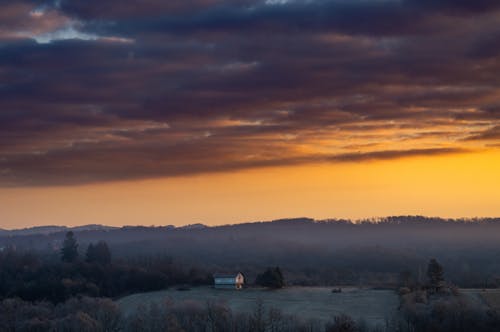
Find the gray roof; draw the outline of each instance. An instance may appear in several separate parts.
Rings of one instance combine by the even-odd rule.
[[[240,272],[236,272],[238,273],[228,274],[215,273],[213,276],[215,278],[236,278]]]

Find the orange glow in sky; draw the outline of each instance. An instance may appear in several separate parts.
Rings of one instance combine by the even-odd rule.
[[[462,218],[500,216],[500,47],[491,38],[498,35],[500,6],[494,1],[387,1],[244,1],[197,0],[191,1],[143,1],[104,6],[84,0],[62,6],[58,2],[6,1],[0,14],[0,229],[50,224],[63,225],[101,224],[112,225],[181,225],[197,223],[212,225],[296,217],[360,219],[396,215],[417,215]]]
[[[394,215],[419,215],[449,217],[500,216],[500,152],[496,150],[480,152],[428,157],[411,157],[393,160],[314,164],[298,166],[261,168],[249,170],[181,177],[75,186],[0,189],[0,215],[2,228],[18,228],[36,225],[79,225],[93,223],[112,225],[181,225],[200,222],[211,225],[304,216],[316,218],[359,218]]]

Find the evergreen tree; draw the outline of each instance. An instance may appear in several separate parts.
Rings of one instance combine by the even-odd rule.
[[[75,261],[78,257],[78,245],[76,240],[72,231],[68,231],[70,232],[67,232],[66,237],[64,241],[63,246],[61,249],[61,257],[62,261],[70,263]]]
[[[263,273],[258,275],[256,279],[256,284],[260,285],[261,286],[272,288],[283,288],[285,284],[284,277],[279,267],[274,267],[276,268],[269,268]]]
[[[436,259],[432,258],[429,262],[427,271],[427,275],[430,288],[435,291],[439,290],[443,285],[444,279],[443,274],[443,270],[442,266],[438,263]]]
[[[95,260],[95,252],[94,245],[91,243],[90,243],[87,248],[86,255],[85,255],[86,257],[85,261],[89,263],[94,262]]]

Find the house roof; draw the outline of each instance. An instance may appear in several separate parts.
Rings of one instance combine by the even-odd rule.
[[[241,273],[239,272],[230,274],[215,273],[213,276],[215,278],[235,278]]]

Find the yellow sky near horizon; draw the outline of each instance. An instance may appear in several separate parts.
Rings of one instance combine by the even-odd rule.
[[[117,226],[122,225],[184,225],[198,222],[213,225],[304,216],[320,219],[329,218],[350,218],[354,219],[395,215],[420,215],[458,218],[463,217],[500,217],[500,151],[496,149],[479,152],[437,156],[411,157],[391,160],[316,164],[296,166],[262,168],[222,173],[205,174],[190,176],[72,186],[27,188],[0,188],[0,228],[12,229],[40,225],[79,225],[95,223]]]

